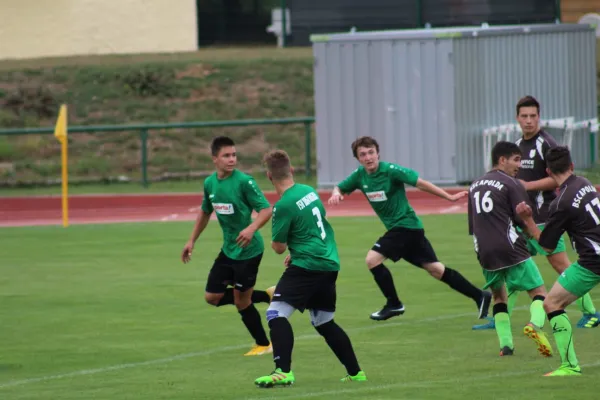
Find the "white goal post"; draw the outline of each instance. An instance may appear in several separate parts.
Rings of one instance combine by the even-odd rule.
[[[600,129],[598,118],[579,121],[575,121],[575,117],[565,117],[563,118],[540,121],[540,127],[561,130],[563,131],[562,142],[561,144],[571,148],[573,137],[575,131],[585,131],[597,133]],[[485,171],[491,170],[491,151],[496,142],[504,140],[515,142],[522,134],[520,126],[515,123],[500,125],[484,129],[483,134],[483,158]]]

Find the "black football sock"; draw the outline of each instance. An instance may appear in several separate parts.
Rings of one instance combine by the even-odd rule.
[[[264,346],[268,346],[270,343],[268,339],[265,331],[262,325],[260,315],[254,304],[250,304],[248,307],[238,312],[241,316],[243,322],[248,330],[255,341],[257,345]]]
[[[379,264],[370,270],[378,286],[383,294],[387,300],[387,305],[395,307],[397,306],[401,306],[402,304],[397,294],[392,275],[388,268],[383,264]]]
[[[234,304],[234,300],[233,289],[228,287],[225,291],[223,296],[219,302],[216,306],[219,307],[226,305]]]
[[[252,303],[270,303],[270,298],[266,291],[260,291],[254,290],[251,299]]]
[[[441,278],[441,281],[447,284],[453,289],[466,296],[474,300],[478,305],[481,300],[482,296],[482,290],[476,287],[472,284],[459,272],[450,268],[446,266],[443,274]]]
[[[350,340],[348,336],[344,330],[332,320],[315,328],[319,334],[323,336],[328,345],[340,361],[345,367],[349,375],[354,376],[360,371],[360,368]]]
[[[274,363],[275,361],[276,368],[280,368],[282,372],[287,373],[291,371],[291,358],[294,342],[294,336],[292,328],[287,318],[279,317],[269,321],[270,333],[273,349]]]

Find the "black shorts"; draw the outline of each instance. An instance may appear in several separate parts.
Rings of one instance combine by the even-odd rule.
[[[273,302],[280,301],[287,303],[302,312],[306,309],[334,312],[336,305],[336,283],[338,271],[315,271],[291,265],[284,272],[277,285],[273,297]]]
[[[424,230],[420,229],[393,228],[380,237],[371,249],[390,259],[394,262],[404,259],[408,262],[418,267],[422,267],[423,263],[430,263],[439,261],[428,239],[425,237]]]
[[[263,253],[253,258],[242,260],[235,260],[228,257],[221,251],[216,258],[208,276],[205,290],[209,293],[224,293],[228,285],[232,285],[237,290],[243,292],[255,286],[259,267]]]

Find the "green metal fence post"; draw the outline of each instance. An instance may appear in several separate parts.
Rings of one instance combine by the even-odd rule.
[[[286,9],[287,7],[286,0],[281,0],[280,2],[281,12],[282,32],[282,47],[285,48],[287,43],[287,31],[286,27],[287,23],[286,19]]]
[[[596,159],[596,135],[594,132],[590,132],[589,135],[590,155],[591,166],[595,165]]]
[[[147,166],[147,152],[148,130],[143,128],[140,132],[141,146],[141,158],[142,180],[142,187],[148,187]]]
[[[311,153],[311,122],[304,122],[305,130],[305,173],[307,178],[311,178],[311,162],[312,158]]]
[[[555,0],[555,21],[557,22],[561,22],[562,17],[561,14],[561,1],[559,0]]]
[[[417,27],[419,28],[423,28],[424,24],[423,19],[423,9],[422,0],[416,0],[417,16]]]

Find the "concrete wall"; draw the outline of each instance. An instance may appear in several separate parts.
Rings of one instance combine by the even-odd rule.
[[[196,0],[0,0],[0,59],[32,58],[77,55],[187,51],[197,50]]]

